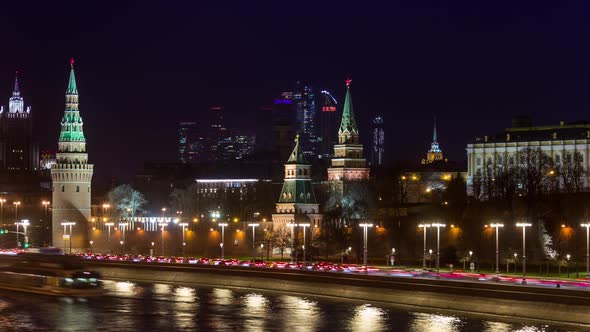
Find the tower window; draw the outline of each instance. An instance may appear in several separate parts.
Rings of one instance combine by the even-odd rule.
[[[65,185],[62,185],[61,188],[61,192],[65,192]]]
[[[76,192],[80,192],[80,187],[78,186],[76,186]]]

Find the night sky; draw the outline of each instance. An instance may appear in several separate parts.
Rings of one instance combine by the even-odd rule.
[[[590,5],[563,1],[547,6],[538,1],[513,1],[508,4],[452,1],[451,5],[418,1],[382,1],[388,5],[371,4],[367,1],[346,2],[254,1],[71,1],[3,1],[0,13],[0,101],[6,108],[12,88],[15,70],[21,71],[21,86],[26,105],[31,105],[42,147],[55,149],[64,102],[70,56],[75,58],[81,108],[91,162],[95,164],[97,179],[104,180],[113,177],[126,181],[146,161],[176,161],[176,123],[181,120],[205,120],[208,105],[221,104],[226,107],[229,126],[246,129],[255,127],[260,105],[269,105],[279,92],[289,88],[294,80],[310,81],[316,88],[332,90],[340,100],[345,92],[344,79],[351,76],[354,106],[363,139],[369,136],[368,122],[374,114],[383,114],[386,125],[387,155],[389,160],[420,160],[430,145],[433,113],[438,116],[440,145],[451,160],[464,161],[465,146],[473,137],[498,132],[509,126],[513,115],[524,114],[533,116],[535,124],[548,124],[585,119],[590,108]]]

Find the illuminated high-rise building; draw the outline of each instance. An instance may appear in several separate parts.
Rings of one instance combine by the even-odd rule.
[[[9,105],[7,113],[1,105],[0,108],[0,168],[11,171],[34,171],[39,169],[39,149],[38,144],[33,137],[33,122],[30,105],[25,108],[23,97],[21,95],[18,77],[17,73],[12,94],[9,100]]]
[[[90,218],[91,206],[91,182],[93,174],[93,165],[88,163],[88,155],[86,151],[86,141],[83,129],[83,122],[79,112],[78,93],[72,58],[69,82],[66,92],[66,105],[64,114],[61,121],[61,130],[58,142],[58,151],[56,155],[57,163],[51,166],[52,187],[52,231],[53,245],[57,247],[70,246],[74,251],[85,250],[88,246],[88,222]],[[63,226],[64,223],[71,223],[71,226]]]
[[[300,136],[300,142],[303,153],[309,157],[316,157],[318,150],[318,139],[316,131],[316,107],[315,94],[310,86],[298,81],[292,96],[294,107],[296,114],[296,131]]]
[[[187,164],[196,163],[200,161],[203,156],[204,148],[204,142],[205,138],[200,134],[197,122],[187,121],[179,122],[178,133],[178,142],[179,162]]]
[[[330,92],[323,90],[321,92],[321,130],[319,139],[320,143],[320,154],[324,157],[331,157],[333,154],[333,147],[337,142],[338,135],[337,134],[338,117],[337,106],[337,102]]]
[[[379,166],[383,165],[384,143],[384,138],[383,117],[379,115],[375,116],[372,122],[372,132],[373,136],[372,140],[371,159],[371,166]]]

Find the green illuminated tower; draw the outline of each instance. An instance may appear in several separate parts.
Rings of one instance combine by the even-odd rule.
[[[328,179],[331,190],[341,197],[347,190],[347,184],[352,182],[369,180],[369,168],[366,167],[366,161],[363,156],[363,145],[359,143],[359,131],[354,114],[350,90],[351,79],[346,81],[347,88],[342,117],[341,124],[338,133],[338,144],[334,145],[334,155],[331,166],[328,170]]]
[[[93,172],[93,165],[88,163],[88,156],[86,152],[86,142],[83,131],[83,124],[78,105],[78,92],[72,59],[70,63],[71,67],[69,82],[66,93],[66,108],[61,123],[61,130],[58,142],[57,163],[50,168],[53,184],[52,218],[53,222],[52,229],[53,246],[62,247],[67,250],[71,247],[73,251],[84,250],[88,247],[88,222],[90,218],[91,198],[91,183]],[[64,227],[62,223],[75,223],[75,225]]]

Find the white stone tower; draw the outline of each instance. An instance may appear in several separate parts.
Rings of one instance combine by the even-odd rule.
[[[52,229],[53,247],[63,247],[67,252],[71,247],[73,252],[88,249],[88,222],[90,218],[91,204],[91,183],[93,172],[93,165],[88,163],[88,156],[86,152],[86,143],[83,131],[83,122],[79,112],[78,103],[78,93],[73,66],[74,62],[72,58],[71,63],[71,68],[68,87],[66,93],[66,107],[61,123],[61,130],[58,144],[57,163],[51,167],[51,174],[53,182],[52,221]],[[66,222],[75,223],[75,225],[65,227],[61,224]],[[63,236],[70,233],[70,240]]]

